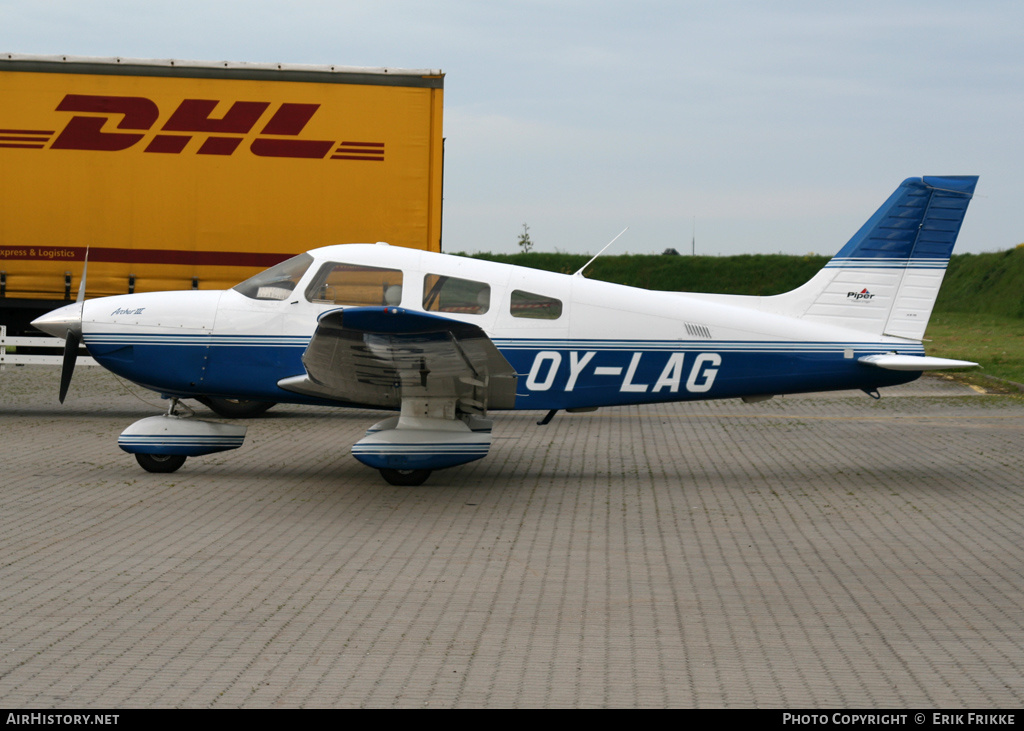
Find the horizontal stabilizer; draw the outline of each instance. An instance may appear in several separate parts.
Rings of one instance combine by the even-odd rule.
[[[915,356],[890,353],[860,357],[858,362],[889,370],[902,371],[918,371],[937,370],[976,367],[977,363],[966,361],[925,356]]]

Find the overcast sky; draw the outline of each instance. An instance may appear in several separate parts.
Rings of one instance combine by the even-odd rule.
[[[692,2],[685,0],[470,0],[276,1],[0,0],[0,52],[429,68],[445,71],[444,250],[512,252],[525,222],[539,251],[595,252],[628,225],[614,252],[650,253],[673,247],[688,254],[695,225],[697,254],[777,253],[835,253],[904,178],[918,175],[975,174],[982,176],[956,251],[1001,251],[1024,241],[1024,3],[1013,1],[913,0]]]

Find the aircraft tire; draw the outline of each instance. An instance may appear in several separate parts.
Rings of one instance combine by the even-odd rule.
[[[379,469],[380,472],[385,481],[392,485],[399,486],[418,486],[423,484],[431,474],[432,470],[422,469],[407,470],[385,469]]]
[[[186,455],[163,455],[136,453],[135,456],[138,463],[147,471],[153,473],[170,473],[176,471],[186,462]]]
[[[276,404],[273,402],[269,402],[252,400],[230,399],[215,397],[203,397],[198,400],[219,415],[226,418],[253,418],[261,415]]]

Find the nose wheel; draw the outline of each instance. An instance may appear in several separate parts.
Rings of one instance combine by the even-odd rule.
[[[431,474],[432,470],[425,469],[403,470],[385,468],[379,470],[385,481],[392,485],[399,486],[418,486],[423,484]]]
[[[136,453],[135,456],[138,463],[147,471],[153,473],[171,473],[179,469],[185,462],[187,457],[184,455],[149,454]]]
[[[152,473],[172,473],[179,469],[189,456],[200,456],[238,448],[242,446],[246,431],[245,427],[191,418],[193,411],[173,397],[166,414],[141,419],[124,430],[118,438],[118,446],[123,450],[134,455],[139,465],[145,470]]]

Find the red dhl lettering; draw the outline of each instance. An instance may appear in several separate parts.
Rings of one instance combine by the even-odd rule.
[[[182,154],[194,138],[203,137],[194,154],[211,155],[232,155],[273,106],[272,102],[252,101],[236,101],[220,116],[214,116],[221,100],[184,99],[161,126],[157,126],[161,111],[156,103],[144,97],[66,94],[54,111],[74,114],[61,130],[0,129],[0,148],[42,149],[56,135],[48,149],[117,152],[134,147],[148,138],[143,151],[147,153]],[[249,145],[250,152],[258,157],[312,159],[352,160],[384,161],[385,144],[380,142],[297,139],[319,109],[320,104],[282,103],[277,107]]]

